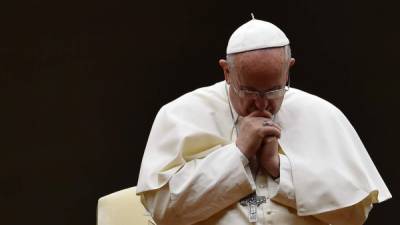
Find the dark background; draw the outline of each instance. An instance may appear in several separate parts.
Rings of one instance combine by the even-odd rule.
[[[397,85],[400,80],[397,72],[399,29],[399,18],[395,5],[389,2],[313,1],[308,0],[280,1],[116,1],[33,1],[15,1],[11,4],[0,3],[0,91],[1,115],[0,200],[1,224],[80,225],[95,224],[97,199],[112,192],[136,185],[141,159],[149,131],[156,112],[164,104],[190,90],[222,80],[223,76],[217,64],[218,59],[223,57],[229,36],[237,27],[250,19],[250,12],[254,12],[257,18],[273,22],[285,31],[291,41],[293,53],[298,62],[292,72],[293,86],[321,96],[339,107],[348,117],[357,130],[394,197],[387,202],[375,206],[366,225],[392,224],[398,219],[396,207],[399,203],[396,198],[399,193],[399,180],[396,172],[399,119]]]

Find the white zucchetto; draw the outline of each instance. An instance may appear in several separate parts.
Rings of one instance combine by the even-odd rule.
[[[254,50],[275,47],[281,47],[289,44],[289,41],[284,32],[272,23],[256,19],[253,19],[248,22],[244,24],[234,31],[229,40],[226,52],[227,54],[231,54],[236,53]]]

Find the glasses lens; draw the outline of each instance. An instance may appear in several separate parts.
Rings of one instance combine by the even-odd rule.
[[[233,88],[235,93],[240,97],[245,98],[254,98],[261,97],[265,99],[274,100],[274,99],[283,97],[288,89],[289,91],[289,86],[286,86],[280,89],[268,92],[251,91],[249,90],[241,89],[234,86],[236,85],[232,85]]]
[[[282,88],[284,89],[281,89],[270,92],[265,93],[265,98],[270,99],[274,99],[278,98],[283,97],[286,91],[286,88]]]
[[[258,96],[260,94],[257,92],[247,90],[243,90],[241,91],[245,93],[244,94],[246,97],[253,98]]]

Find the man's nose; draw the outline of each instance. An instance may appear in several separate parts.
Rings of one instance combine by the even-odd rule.
[[[258,110],[262,111],[266,109],[268,105],[268,100],[264,99],[263,97],[257,96],[254,101],[255,101],[255,104]]]

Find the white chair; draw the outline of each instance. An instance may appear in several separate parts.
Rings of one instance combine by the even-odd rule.
[[[102,197],[98,200],[97,213],[97,225],[148,225],[155,224],[152,220],[151,216],[147,212],[143,206],[140,200],[140,196],[136,196],[136,187],[132,187],[130,188],[124,189],[110,194]]]

